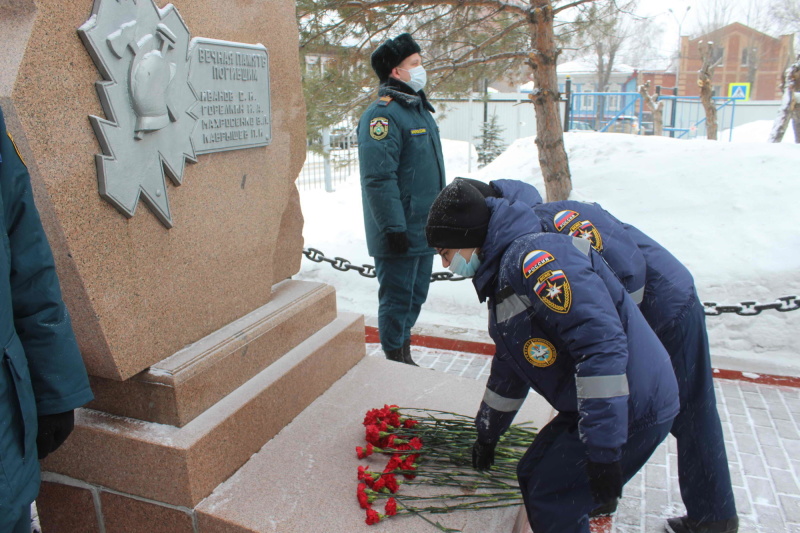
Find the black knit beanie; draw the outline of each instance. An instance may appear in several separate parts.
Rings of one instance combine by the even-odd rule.
[[[392,39],[387,40],[376,49],[371,56],[371,64],[381,83],[387,82],[392,70],[396,67],[404,60],[415,53],[419,53],[422,50],[409,33],[404,33]]]
[[[429,246],[436,248],[461,249],[482,247],[487,235],[490,216],[490,212],[483,195],[479,190],[463,179],[457,178],[453,182],[443,189],[434,201],[429,214],[426,229],[426,236]]]
[[[484,182],[476,179],[459,177],[455,179],[464,181],[476,188],[485,198],[492,197],[501,197],[501,194],[489,183]]]

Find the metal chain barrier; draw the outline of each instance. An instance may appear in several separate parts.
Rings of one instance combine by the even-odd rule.
[[[715,302],[703,302],[706,316],[717,316],[727,313],[734,313],[741,316],[755,316],[766,310],[774,310],[778,312],[786,312],[800,309],[800,298],[792,295],[777,298],[775,302],[764,304],[759,304],[754,301],[747,301],[741,302],[737,305],[719,305]],[[327,262],[335,269],[341,271],[354,270],[364,277],[371,278],[376,278],[375,266],[364,264],[360,266],[353,265],[349,260],[340,257],[328,258],[320,250],[313,248],[303,248],[303,254],[310,260],[318,263]],[[469,278],[456,275],[448,271],[431,273],[431,282],[440,281],[461,281]]]

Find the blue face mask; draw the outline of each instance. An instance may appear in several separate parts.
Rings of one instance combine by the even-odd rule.
[[[448,269],[454,274],[465,277],[473,277],[480,266],[480,260],[478,257],[477,253],[473,252],[469,262],[460,254],[460,250],[458,250],[453,257]]]

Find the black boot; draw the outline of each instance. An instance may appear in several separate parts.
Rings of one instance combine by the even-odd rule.
[[[414,366],[418,366],[411,357],[410,350],[411,341],[409,340],[405,341],[402,350],[402,361],[407,364]]]
[[[399,362],[403,363],[404,362],[403,352],[403,348],[397,348],[399,349],[385,350],[384,351],[387,359],[391,361]]]
[[[739,522],[736,516],[730,519],[710,522],[699,522],[686,516],[667,519],[666,531],[672,533],[737,533]]]

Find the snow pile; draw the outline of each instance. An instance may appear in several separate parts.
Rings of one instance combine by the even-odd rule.
[[[735,143],[585,132],[564,134],[574,188],[571,199],[597,201],[621,220],[637,226],[670,250],[693,272],[701,299],[729,305],[750,299],[765,304],[783,295],[800,295],[800,233],[792,224],[799,222],[797,200],[800,196],[800,147],[791,143],[769,144],[756,123],[734,131]],[[342,256],[357,264],[375,264],[366,252],[358,175],[337,186],[336,194],[315,190],[300,193],[305,218],[304,245],[322,250],[328,257]],[[754,318],[731,315],[707,318],[714,355],[800,365],[793,333],[800,331],[800,310],[783,314],[769,310]],[[545,193],[533,137],[516,140],[499,158],[483,169],[467,174],[467,143],[443,141],[449,181],[461,174],[484,180],[511,178],[529,182]],[[434,282],[418,322],[485,330],[488,316],[469,282]],[[342,273],[304,259],[298,278],[323,281],[336,287],[340,309],[377,316],[377,282],[352,272]],[[434,260],[434,271],[443,271],[439,259]]]

